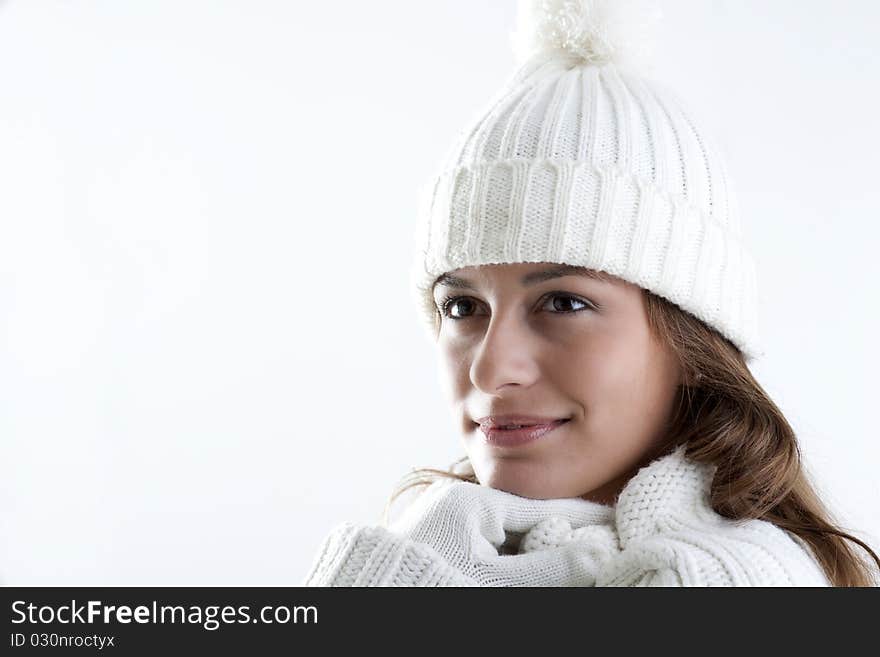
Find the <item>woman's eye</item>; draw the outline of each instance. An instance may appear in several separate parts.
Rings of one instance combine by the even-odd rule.
[[[579,304],[585,308],[590,308],[590,304],[570,295],[556,293],[548,296],[546,301],[550,301],[554,312],[566,313],[577,312],[584,308],[572,308],[565,308],[572,305],[570,303]],[[563,300],[563,304],[556,303],[557,300]]]
[[[594,309],[593,305],[578,298],[564,293],[550,293],[542,303],[541,308],[550,310],[552,314],[564,314],[580,312],[585,309]],[[439,305],[442,316],[454,320],[462,319],[468,316],[469,310],[473,310],[476,306],[476,302],[468,297],[448,297]],[[457,307],[460,314],[454,315],[452,309]]]
[[[458,305],[464,305],[466,309],[469,306],[474,306],[475,302],[471,299],[467,297],[450,297],[441,302],[441,312],[443,316],[454,320],[462,318],[459,316],[455,316],[451,314],[451,308],[455,307]]]

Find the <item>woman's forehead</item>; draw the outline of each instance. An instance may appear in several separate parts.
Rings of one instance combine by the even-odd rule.
[[[435,282],[435,286],[442,286],[463,289],[474,289],[483,280],[494,280],[499,278],[518,277],[521,285],[526,286],[532,285],[548,280],[565,276],[579,276],[606,283],[612,283],[620,280],[608,273],[580,266],[556,263],[503,263],[464,267],[453,270],[440,275]]]

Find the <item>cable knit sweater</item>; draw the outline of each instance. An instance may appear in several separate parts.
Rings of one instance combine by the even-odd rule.
[[[593,524],[573,528],[567,520],[553,516],[540,521],[520,539],[518,554],[579,541],[595,558],[595,570],[590,583],[596,586],[830,586],[829,581],[800,538],[762,520],[733,521],[718,514],[709,505],[709,492],[715,468],[685,458],[683,445],[641,468],[623,488],[614,507],[596,504]],[[344,522],[334,528],[321,544],[305,580],[305,586],[476,586],[474,581],[454,568],[431,546],[394,533],[386,528]],[[581,583],[547,581],[547,586],[577,586]]]

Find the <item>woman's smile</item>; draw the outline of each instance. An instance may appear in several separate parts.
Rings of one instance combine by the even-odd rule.
[[[515,427],[507,427],[487,425],[480,425],[480,429],[484,435],[486,443],[492,446],[505,448],[518,447],[535,441],[549,434],[569,421],[569,418],[542,424],[537,424]]]

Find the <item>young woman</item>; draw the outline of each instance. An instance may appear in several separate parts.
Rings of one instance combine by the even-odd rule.
[[[524,61],[490,105],[463,133],[424,195],[413,288],[439,352],[445,386],[467,456],[447,471],[422,469],[403,481],[390,501],[412,486],[430,484],[390,526],[339,525],[323,543],[306,578],[307,585],[656,586],[871,586],[880,561],[868,545],[837,527],[806,476],[793,428],[749,371],[748,362],[758,356],[756,271],[743,239],[730,182],[718,150],[674,93],[636,73],[625,56],[627,22],[613,12],[622,2],[524,2],[517,40]]]

